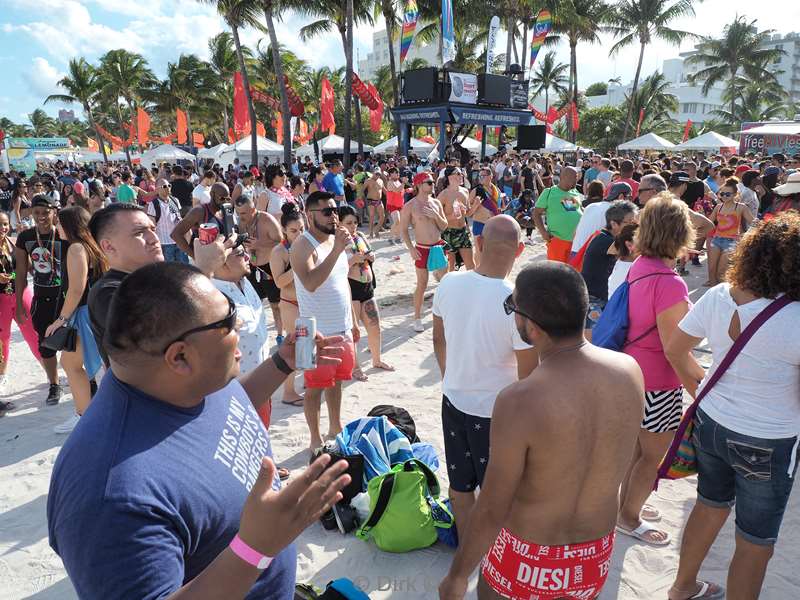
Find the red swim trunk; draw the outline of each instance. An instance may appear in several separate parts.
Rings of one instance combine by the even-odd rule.
[[[571,252],[572,244],[572,240],[563,240],[554,236],[547,243],[547,259],[567,263],[569,262],[569,257]]]
[[[416,268],[428,270],[427,269],[428,260],[430,252],[431,245],[425,245],[415,244],[415,247],[420,254],[420,258],[414,262]],[[434,245],[439,246],[443,246],[445,241],[441,240]]]
[[[484,580],[490,588],[503,597],[515,600],[552,600],[558,598],[568,598],[574,600],[594,600],[599,594],[608,576],[615,535],[613,531],[599,540],[563,546],[541,546],[518,538],[503,527],[490,551],[484,558],[481,571]]]
[[[315,369],[304,371],[304,382],[306,388],[314,388],[321,389],[333,387],[339,381],[351,380],[353,371],[355,364],[355,357],[353,341],[346,336],[342,343],[343,353],[341,356],[341,362],[335,365],[319,365]]]

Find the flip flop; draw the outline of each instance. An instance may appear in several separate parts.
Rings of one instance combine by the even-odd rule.
[[[366,375],[361,371],[354,371],[352,375],[353,379],[363,382],[368,381],[368,376]]]
[[[393,371],[395,371],[395,368],[381,361],[377,364],[372,364],[373,368],[384,370],[392,372]]]
[[[640,513],[640,519],[650,522],[657,522],[661,520],[661,515],[660,511],[656,508],[648,504],[644,504],[641,512]]]
[[[282,482],[289,478],[290,474],[290,470],[284,467],[278,467],[277,470],[279,478]]]
[[[297,399],[293,400],[281,400],[282,404],[289,405],[294,407],[298,407],[303,406],[304,400],[304,398],[305,397],[301,396]]]
[[[694,595],[685,598],[685,600],[722,600],[725,596],[725,589],[718,585],[709,582],[701,581],[700,584],[700,590]],[[712,591],[712,586],[716,587],[716,591]]]
[[[646,534],[653,532],[657,532],[661,531],[645,522],[642,522],[637,528],[630,530],[618,525],[616,526],[616,530],[621,533],[653,546],[660,547],[667,546],[670,542],[669,534],[663,541],[655,541],[646,537]]]

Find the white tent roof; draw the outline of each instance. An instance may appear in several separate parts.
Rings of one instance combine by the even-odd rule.
[[[227,144],[221,143],[211,147],[202,149],[198,151],[198,158],[207,158],[216,159],[224,152],[230,147]]]
[[[398,148],[398,140],[397,136],[394,136],[389,139],[375,146],[373,151],[377,153],[388,154],[393,154]],[[428,154],[433,148],[433,144],[424,141],[416,138],[411,138],[410,151],[416,154]]]
[[[470,137],[466,137],[463,142],[461,142],[462,147],[468,150],[477,154],[480,154],[482,142],[474,138]],[[486,155],[490,156],[497,153],[497,147],[487,142],[486,147]]]
[[[553,152],[573,152],[577,150],[577,146],[570,142],[557,137],[548,133],[546,136],[545,150]]]
[[[712,131],[710,131],[678,145],[673,148],[673,150],[718,150],[722,148],[738,147],[740,143],[736,140]]]
[[[257,149],[260,154],[283,154],[283,145],[262,136],[257,136]],[[247,135],[232,145],[228,146],[224,151],[234,151],[240,154],[251,152],[251,136]]]
[[[617,146],[619,150],[653,150],[674,149],[675,145],[667,140],[653,133],[648,133]]]
[[[800,121],[796,121],[789,124],[785,122],[769,123],[741,131],[738,133],[745,134],[776,135],[800,135]]]
[[[321,154],[343,154],[344,144],[344,139],[340,136],[334,134],[317,141]],[[313,158],[315,155],[313,142],[298,148],[295,152],[296,156],[301,157],[309,156]],[[350,152],[353,153],[358,151],[358,145],[356,140],[351,139]],[[366,151],[373,151],[375,148],[365,143],[362,148]]]
[[[149,167],[153,163],[157,163],[162,161],[195,160],[195,155],[168,144],[164,144],[155,147],[142,153],[141,160],[142,165]]]

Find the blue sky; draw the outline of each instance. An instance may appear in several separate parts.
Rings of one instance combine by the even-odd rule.
[[[62,75],[70,58],[83,56],[91,62],[108,50],[121,47],[144,54],[157,75],[163,76],[167,62],[176,60],[181,52],[193,52],[204,58],[207,54],[207,40],[226,27],[213,8],[190,0],[13,0],[0,0],[0,70],[3,74],[3,84],[0,88],[0,115],[21,123],[49,94],[59,92],[56,83]],[[725,23],[731,21],[737,13],[757,19],[760,28],[773,28],[782,33],[788,33],[786,24],[794,24],[800,31],[800,4],[772,0],[770,4],[781,9],[755,13],[751,0],[707,0],[696,5],[697,16],[677,23],[676,27],[702,34],[718,34]],[[604,37],[599,47],[579,46],[579,81],[581,86],[619,76],[625,81],[633,77],[639,48],[629,48],[612,60],[608,56],[611,40]],[[309,20],[290,14],[278,27],[279,41],[314,66],[338,66],[344,62],[340,39],[337,33],[305,43],[298,39],[297,30]],[[647,48],[643,70],[645,76],[661,66],[662,61],[690,48],[690,43],[677,48],[657,42]],[[370,50],[373,29],[383,29],[382,20],[374,27],[360,27],[356,33],[356,47],[362,57]],[[244,30],[243,42],[253,46],[264,35],[253,30]],[[568,62],[568,50],[562,43],[557,51],[559,60]],[[57,113],[59,106],[54,104],[43,107],[51,114]],[[502,35],[498,40],[499,52],[505,49],[505,40]]]

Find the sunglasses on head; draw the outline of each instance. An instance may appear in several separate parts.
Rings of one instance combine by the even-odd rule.
[[[337,209],[334,207],[325,207],[318,209],[307,209],[311,212],[320,212],[324,217],[329,217],[336,213]]]

